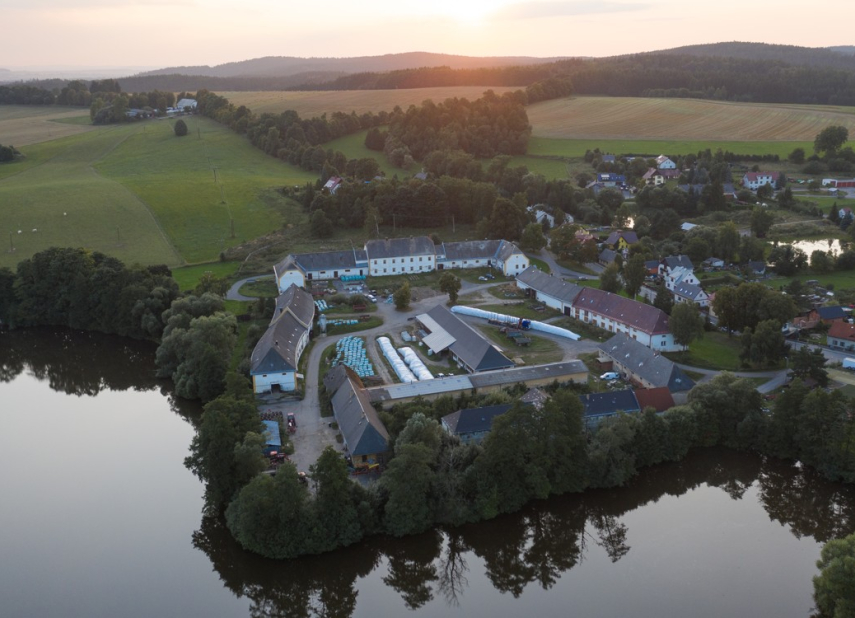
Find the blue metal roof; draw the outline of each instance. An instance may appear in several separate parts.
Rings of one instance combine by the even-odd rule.
[[[265,426],[265,434],[266,440],[265,444],[268,446],[281,447],[282,445],[279,428],[279,424],[275,421],[264,420],[263,422]]]

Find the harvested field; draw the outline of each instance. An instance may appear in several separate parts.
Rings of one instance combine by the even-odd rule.
[[[296,110],[301,117],[309,117],[341,111],[348,113],[354,111],[358,114],[369,112],[391,111],[397,105],[405,109],[412,104],[417,105],[428,99],[438,102],[455,97],[473,100],[479,98],[489,87],[468,87],[444,87],[413,89],[383,90],[327,91],[282,91],[228,92],[219,93],[237,106],[245,105],[255,113],[279,113],[286,110]],[[491,89],[498,94],[518,89],[497,87]]]
[[[46,106],[30,106],[0,105],[0,144],[18,147],[39,143],[85,132],[96,128],[91,125],[83,124],[71,124],[55,121],[81,117],[88,118],[88,110],[84,108],[77,108]]]
[[[603,97],[578,97],[544,102],[530,106],[527,110],[534,136],[548,138],[575,139],[646,140],[696,140],[749,142],[754,141],[812,141],[817,133],[829,125],[842,125],[855,133],[855,107],[736,103],[682,99],[617,98]]]

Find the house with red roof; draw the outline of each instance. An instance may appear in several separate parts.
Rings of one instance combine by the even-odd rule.
[[[827,334],[828,345],[833,348],[846,350],[848,351],[855,350],[855,324],[851,324],[843,321],[837,321],[832,324]]]
[[[743,186],[751,190],[756,190],[764,185],[771,185],[772,189],[777,188],[781,178],[781,172],[747,172],[742,179]]]

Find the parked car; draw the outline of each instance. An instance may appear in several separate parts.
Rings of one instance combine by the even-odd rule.
[[[617,372],[612,372],[607,372],[601,375],[600,378],[602,380],[616,380],[620,378],[620,374]]]

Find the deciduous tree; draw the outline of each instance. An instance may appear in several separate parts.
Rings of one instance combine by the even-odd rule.
[[[670,329],[676,343],[686,349],[692,341],[703,336],[704,328],[704,319],[700,314],[697,307],[694,303],[678,303],[672,308],[669,323]]]

